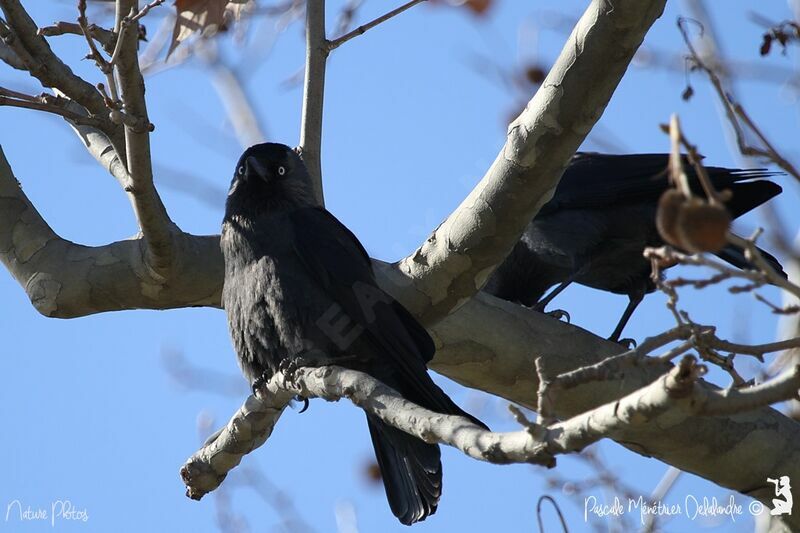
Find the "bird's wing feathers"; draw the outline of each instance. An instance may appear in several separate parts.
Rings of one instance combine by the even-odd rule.
[[[297,254],[312,277],[355,323],[364,328],[364,333],[375,346],[377,357],[384,357],[400,372],[404,381],[432,404],[427,407],[452,410],[452,405],[443,405],[441,390],[434,393],[429,388],[434,385],[427,373],[425,364],[432,358],[435,347],[428,333],[403,307],[378,287],[374,277],[369,257],[354,235],[330,213],[321,208],[307,208],[294,211],[289,215],[295,232],[294,246]]]
[[[379,287],[375,279],[369,256],[354,234],[329,212],[321,208],[305,208],[290,213],[295,233],[295,249],[310,272],[335,298],[337,302],[351,317],[362,325],[383,332],[383,328],[399,337],[398,341],[407,342],[412,340],[415,350],[425,363],[432,359],[435,349],[433,342],[427,332],[407,310]],[[374,304],[374,319],[370,313],[370,304]],[[367,294],[358,294],[359,289]],[[372,298],[380,299],[372,303]]]
[[[465,416],[483,426],[481,422],[459,408],[433,381],[427,373],[426,363],[432,359],[435,347],[427,331],[401,305],[380,289],[375,280],[369,257],[354,235],[330,213],[321,208],[307,208],[294,211],[289,215],[293,224],[296,252],[312,277],[355,323],[364,328],[363,336],[373,347],[375,357],[380,357],[394,368],[402,386],[409,399],[437,412]]]
[[[563,175],[552,200],[541,209],[542,214],[560,209],[603,208],[613,205],[638,202],[655,203],[663,191],[670,186],[668,178],[668,154],[615,155],[591,153],[578,153],[573,158]],[[769,177],[777,174],[760,168],[747,170],[705,167],[716,189],[724,189],[740,181]],[[702,190],[693,169],[684,156],[683,163],[693,189],[700,194]],[[758,182],[769,189],[769,194],[777,194],[781,188],[769,182]]]

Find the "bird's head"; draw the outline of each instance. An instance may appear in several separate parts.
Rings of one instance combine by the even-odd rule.
[[[306,167],[299,155],[292,149],[286,145],[274,143],[263,143],[249,147],[241,156],[235,168],[226,204],[226,214],[243,214],[253,216],[266,212],[280,209],[287,210],[315,205],[310,176]]]

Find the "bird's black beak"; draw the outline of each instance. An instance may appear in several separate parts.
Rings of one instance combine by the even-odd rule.
[[[269,178],[267,166],[260,161],[256,158],[252,156],[247,158],[247,164],[248,168],[256,175],[266,182]]]

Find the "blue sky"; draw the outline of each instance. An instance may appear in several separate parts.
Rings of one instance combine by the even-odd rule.
[[[0,454],[5,460],[0,482],[0,531],[44,531],[50,524],[5,520],[6,505],[16,500],[35,509],[66,498],[90,515],[87,523],[56,522],[63,531],[217,531],[218,502],[212,494],[198,503],[187,499],[177,470],[200,443],[200,425],[221,426],[247,394],[228,337],[224,314],[219,310],[124,311],[70,320],[47,319],[37,314],[16,282],[4,271],[0,273],[0,421],[3,427]],[[324,128],[323,161],[327,207],[356,233],[373,257],[394,261],[413,250],[476,184],[504,142],[507,117],[519,106],[521,94],[497,82],[484,58],[503,70],[517,72],[530,63],[551,64],[566,36],[545,26],[553,11],[577,18],[586,2],[525,2],[497,0],[485,20],[444,5],[422,5],[338,49],[329,61]],[[313,531],[336,531],[336,508],[354,510],[360,532],[405,530],[390,513],[381,487],[369,483],[362,472],[373,456],[362,414],[350,405],[314,401],[307,413],[286,412],[267,445],[244,459],[242,472],[257,470],[285,499],[264,499],[236,472],[222,485],[232,513],[255,531],[281,531],[288,500]],[[150,118],[157,126],[152,138],[157,183],[171,216],[186,232],[218,233],[226,188],[240,151],[204,65],[192,62],[147,79]],[[58,234],[78,243],[98,245],[132,236],[137,230],[127,199],[114,180],[97,166],[60,119],[17,109],[1,108],[0,142],[27,194]],[[491,466],[444,448],[444,495],[437,515],[414,528],[418,531],[535,531],[535,502],[544,493],[557,499],[573,532],[613,526],[607,519],[583,522],[583,511],[565,492],[547,486],[550,475],[579,480],[587,471],[582,461],[565,456],[554,473],[526,465]],[[683,72],[630,68],[595,132],[596,141],[611,138],[626,152],[667,151],[668,141],[657,125],[679,112],[685,133],[715,165],[737,165],[717,116],[716,100],[702,76],[693,75],[694,98],[682,102]],[[299,133],[300,87],[284,83],[303,67],[302,26],[294,23],[264,57],[238,65],[238,51],[226,43],[223,51],[246,76],[248,89],[269,139],[296,145]],[[765,342],[775,339],[776,318],[747,296],[734,297],[719,287],[698,293],[684,289],[681,299],[697,321],[717,323],[724,338]],[[728,57],[797,71],[797,49],[758,56],[762,28],[747,18],[752,9],[776,21],[791,16],[784,2],[754,4],[738,0],[710,5]],[[779,84],[744,79],[737,86],[746,108],[787,156],[797,161],[799,120],[796,94]],[[570,311],[574,323],[608,336],[627,299],[575,286],[557,298],[557,306]],[[607,464],[635,490],[648,495],[666,470],[664,463],[635,455],[610,442],[598,447]],[[437,377],[454,399],[500,430],[514,429],[504,403]],[[625,332],[638,340],[672,325],[662,295],[647,297]],[[684,4],[672,2],[648,35],[644,45],[680,53],[683,45],[675,24]],[[166,369],[177,353],[205,371],[202,383],[226,383],[228,395],[180,386]],[[95,83],[101,78],[85,56],[85,43],[74,36],[50,40],[76,71]],[[667,501],[682,502],[686,496],[728,498],[729,492],[690,475],[682,476]],[[72,2],[26,2],[39,25],[76,17]],[[666,530],[750,531],[753,523],[746,514],[735,523],[708,524],[679,517],[666,524]],[[790,213],[798,188],[786,178],[777,178],[786,190],[778,202],[791,232],[799,220]],[[32,93],[39,87],[7,68],[0,70],[0,85]],[[368,0],[359,13],[361,23],[385,11],[387,3]],[[739,221],[742,234],[764,222],[755,213]],[[176,186],[210,191],[203,199]],[[341,3],[330,0],[330,27]],[[750,376],[757,368],[743,361],[740,370]],[[605,490],[594,489],[597,499],[614,497]],[[157,9],[148,25],[155,29]],[[765,293],[778,301],[777,290]]]

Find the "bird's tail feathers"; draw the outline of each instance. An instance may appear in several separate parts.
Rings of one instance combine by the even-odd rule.
[[[752,269],[757,268],[746,258],[744,250],[737,246],[733,245],[728,245],[719,252],[716,255],[727,262],[741,269]],[[789,277],[784,271],[780,262],[774,256],[760,248],[758,248],[762,256],[769,265],[780,275],[785,278]]]
[[[442,489],[442,471],[439,446],[434,444],[428,444],[413,436],[386,424],[372,415],[367,415],[369,429],[376,457],[381,473],[386,493],[392,512],[403,524],[408,525],[421,521],[436,512]]]

